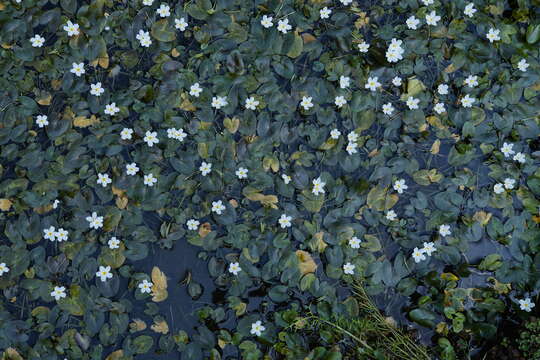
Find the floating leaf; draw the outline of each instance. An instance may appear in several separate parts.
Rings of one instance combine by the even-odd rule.
[[[309,253],[305,251],[301,250],[297,250],[296,253],[297,258],[299,263],[298,265],[300,272],[304,275],[308,273],[312,273],[316,271],[317,265]]]
[[[151,328],[154,332],[166,335],[169,331],[169,328],[167,323],[165,320],[161,320],[159,321],[155,321],[153,325],[151,325]]]
[[[0,210],[5,211],[9,211],[12,205],[12,201],[8,199],[0,199]]]
[[[152,25],[151,30],[151,35],[159,41],[166,42],[170,42],[175,40],[176,36],[175,32],[171,27],[167,19],[162,19],[157,21]]]
[[[166,276],[158,267],[154,266],[152,270],[151,276],[153,285],[152,288],[152,300],[155,302],[159,302],[163,301],[168,298],[167,284],[167,280]]]
[[[398,202],[399,198],[396,194],[392,194],[388,193],[388,188],[378,185],[373,187],[368,194],[367,199],[367,203],[368,207],[372,208],[378,211],[384,211],[390,209]]]

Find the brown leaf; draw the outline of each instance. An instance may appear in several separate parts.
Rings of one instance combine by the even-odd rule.
[[[200,226],[198,232],[200,237],[203,238],[209,234],[212,231],[210,223],[206,222]]]
[[[152,300],[155,302],[159,302],[163,301],[168,298],[167,283],[167,279],[165,275],[158,267],[154,266],[152,270],[151,276],[153,285],[152,288]]]
[[[257,201],[261,203],[263,206],[270,207],[274,209],[277,209],[278,198],[274,195],[265,195],[258,192],[254,192],[256,193],[249,194],[246,196],[249,200],[253,201]]]
[[[81,127],[83,128],[99,123],[100,120],[94,115],[93,115],[89,118],[84,117],[86,116],[78,116],[73,119],[73,125],[77,127]]]
[[[50,105],[52,99],[52,95],[51,94],[47,92],[43,92],[40,97],[41,98],[37,99],[37,103],[41,105],[46,106]]]
[[[436,139],[432,145],[431,150],[431,154],[438,154],[440,149],[440,145],[441,143],[439,139]]]
[[[42,214],[49,212],[53,209],[53,205],[51,204],[47,204],[49,205],[40,206],[42,207],[37,207],[33,209],[35,213]]]
[[[159,321],[155,321],[155,322],[151,327],[152,330],[157,333],[164,334],[164,335],[168,333],[169,332],[169,328],[167,322],[163,320]]]
[[[146,323],[143,320],[139,319],[133,319],[133,322],[129,325],[132,332],[141,331],[145,330],[147,327]]]
[[[15,348],[10,347],[6,349],[3,356],[2,355],[2,359],[11,360],[23,360],[23,358],[18,352]]]
[[[9,211],[10,207],[11,209],[12,202],[11,200],[3,198],[4,199],[0,199],[0,210],[5,211]]]
[[[314,242],[314,246],[317,252],[318,251],[320,253],[324,252],[327,246],[326,242],[323,240],[324,236],[324,232],[320,231],[322,232],[315,233],[313,236]]]
[[[105,360],[120,360],[124,359],[124,355],[123,350],[116,350],[107,356]]]
[[[301,250],[297,250],[296,253],[297,258],[299,262],[299,268],[300,272],[304,275],[308,273],[314,273],[317,267],[317,265],[309,253],[305,251]]]
[[[484,226],[488,224],[492,216],[492,214],[491,213],[487,213],[484,211],[477,211],[473,216],[473,220],[477,221],[480,225]]]

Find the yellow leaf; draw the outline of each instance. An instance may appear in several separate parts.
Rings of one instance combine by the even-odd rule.
[[[487,213],[484,211],[477,211],[473,216],[473,220],[477,221],[480,225],[484,226],[488,224],[492,216],[492,214],[491,213]]]
[[[442,273],[440,276],[442,280],[451,281],[457,281],[460,279],[457,276],[452,273]]]
[[[74,118],[73,121],[73,125],[77,127],[81,127],[83,128],[99,123],[99,119],[94,115],[93,115],[89,118],[84,117],[86,116],[79,116]]]
[[[174,57],[178,57],[180,54],[176,48],[173,48],[171,52],[171,55]]]
[[[108,355],[105,360],[120,360],[124,359],[124,357],[123,350],[117,350]]]
[[[128,200],[127,196],[122,196],[124,197],[117,197],[115,202],[116,206],[120,209],[125,209],[127,206],[129,200]]]
[[[278,203],[278,199],[277,196],[273,195],[265,195],[255,191],[255,192],[244,193],[248,199],[252,201],[256,201],[260,202],[263,206],[268,207],[272,207],[270,208],[276,209],[278,208],[276,204]]]
[[[47,92],[43,92],[40,97],[41,98],[37,99],[37,103],[41,105],[46,106],[50,105],[52,99],[52,95],[51,94]]]
[[[12,203],[13,202],[8,199],[0,199],[0,210],[4,211],[8,211],[11,207]]]
[[[133,319],[133,322],[129,325],[131,330],[134,332],[138,331],[142,331],[146,329],[147,327],[146,323],[143,320],[139,319]]]
[[[408,79],[407,86],[407,97],[410,96],[414,96],[420,93],[426,89],[425,85],[418,79],[415,77],[411,77],[413,78]]]
[[[224,125],[227,130],[232,134],[236,133],[239,127],[240,123],[240,119],[236,117],[231,118],[227,117],[224,120]]]
[[[48,212],[52,210],[53,209],[53,205],[51,204],[47,204],[49,205],[40,206],[42,207],[37,207],[33,209],[34,211],[35,212],[39,214],[43,214]]]
[[[367,199],[367,204],[369,208],[373,208],[378,211],[382,211],[390,209],[398,202],[399,198],[396,194],[388,194],[388,188],[384,188],[378,184],[377,186],[373,187],[368,194]]]
[[[23,358],[18,352],[15,348],[10,347],[6,349],[3,356],[2,355],[2,359],[11,360],[23,360]]]
[[[304,275],[308,273],[314,273],[317,267],[317,265],[309,253],[305,251],[301,250],[297,250],[296,253],[297,258],[299,262],[299,268],[300,272]]]
[[[152,330],[157,333],[164,334],[164,335],[168,333],[169,332],[169,328],[167,322],[163,320],[159,321],[156,321],[151,327]]]
[[[193,105],[188,96],[186,92],[182,92],[180,98],[181,98],[181,102],[179,106],[179,108],[185,111],[189,111],[191,112],[196,111],[196,107]]]
[[[153,294],[152,300],[155,302],[159,302],[163,301],[168,298],[167,283],[167,279],[165,275],[158,267],[154,266],[152,270],[151,276],[153,285],[152,288],[152,296]]]
[[[320,253],[324,252],[327,246],[326,242],[322,239],[324,239],[324,232],[320,231],[322,232],[315,233],[313,236],[313,243],[312,250],[315,250]]]
[[[440,145],[441,143],[439,139],[437,139],[432,145],[431,150],[431,154],[438,154],[440,149]]]
[[[202,224],[199,229],[198,232],[200,237],[203,238],[209,234],[212,231],[210,222],[209,224],[207,221],[206,223]]]

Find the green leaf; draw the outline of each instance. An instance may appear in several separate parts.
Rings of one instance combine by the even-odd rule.
[[[169,24],[167,19],[163,19],[156,22],[152,25],[151,32],[152,36],[159,41],[166,42],[170,42],[176,40],[176,35]]]

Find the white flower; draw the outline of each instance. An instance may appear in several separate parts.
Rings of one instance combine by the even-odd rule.
[[[434,111],[438,113],[436,114],[441,114],[445,112],[446,111],[445,107],[443,103],[436,103],[434,107]]]
[[[411,96],[409,96],[406,103],[409,108],[409,109],[414,110],[414,109],[418,109],[419,107],[418,105],[420,100]]]
[[[426,6],[428,6],[434,3],[434,0],[422,0],[423,4]]]
[[[144,143],[145,141],[149,147],[153,147],[153,145],[159,143],[159,139],[157,137],[157,132],[153,131],[146,131],[145,136],[143,139]]]
[[[500,194],[504,192],[504,185],[501,183],[497,183],[496,185],[495,183],[493,190],[495,194]]]
[[[56,301],[58,301],[62,298],[65,298],[66,296],[65,288],[64,286],[58,287],[60,286],[55,286],[53,291],[50,293],[51,297],[54,297]]]
[[[351,142],[356,142],[358,139],[358,135],[355,131],[351,131],[347,136],[348,141]]]
[[[521,163],[525,163],[526,161],[525,154],[519,152],[514,155],[513,160],[518,162]]]
[[[402,80],[399,76],[395,76],[392,80],[392,84],[395,86],[401,86],[402,82]]]
[[[10,268],[4,263],[0,263],[0,275],[1,277],[4,273],[8,273],[10,270]]]
[[[286,174],[282,174],[281,176],[285,184],[289,184],[291,180],[291,177]]]
[[[187,135],[183,129],[181,128],[179,129],[171,128],[167,130],[168,138],[172,138],[173,139],[178,140],[181,142],[184,140]]]
[[[370,46],[369,44],[364,41],[362,41],[362,42],[358,44],[358,48],[361,53],[367,53]]]
[[[514,152],[513,147],[514,146],[512,143],[508,143],[504,142],[503,145],[500,150],[505,155],[503,156],[508,157],[516,153]]]
[[[142,3],[143,1],[143,5],[150,6],[152,5],[154,0],[143,0]]]
[[[30,41],[33,47],[41,47],[44,45],[45,39],[38,34],[37,33],[34,37],[30,38]]]
[[[351,155],[357,153],[357,150],[358,146],[356,142],[349,142],[346,147],[346,150],[349,155]]]
[[[284,34],[286,34],[290,29],[291,31],[292,27],[289,23],[289,20],[287,19],[282,19],[284,20],[279,20],[278,23],[277,29]]]
[[[350,77],[345,76],[341,75],[340,78],[340,88],[343,89],[347,88],[350,84]]]
[[[228,105],[228,102],[226,98],[225,97],[217,96],[215,97],[213,97],[212,101],[211,106],[217,109],[219,109],[223,107]]]
[[[348,5],[352,3],[352,0],[340,0],[343,5]]]
[[[394,210],[390,210],[388,211],[387,211],[386,215],[386,219],[390,221],[394,221],[397,217],[397,215]]]
[[[291,227],[292,224],[291,223],[292,217],[285,214],[282,214],[280,218],[279,217],[278,222],[283,229],[289,227]]]
[[[112,103],[105,106],[105,108],[104,113],[108,115],[114,116],[116,113],[120,111],[119,107],[117,107],[115,102]]]
[[[70,21],[69,20],[63,28],[68,34],[68,36],[75,36],[79,34],[79,25]]]
[[[44,239],[47,239],[51,241],[55,241],[56,239],[56,231],[55,227],[52,226],[47,229],[45,229],[43,230],[44,234]]]
[[[324,8],[320,10],[320,18],[323,19],[329,18],[330,15],[332,11],[326,7],[324,7]]]
[[[141,293],[151,293],[153,285],[153,283],[148,281],[149,280],[144,279],[141,283],[138,284],[138,288],[139,288]]]
[[[393,37],[386,53],[387,61],[393,63],[391,62],[396,62],[403,59],[403,56],[404,50],[401,46],[402,42],[402,40],[398,40],[394,38]]]
[[[102,227],[103,225],[103,216],[97,216],[97,212],[93,212],[91,216],[86,217],[86,219],[89,223],[89,226],[92,230],[92,228],[97,229]]]
[[[514,188],[516,181],[515,179],[510,178],[506,178],[504,181],[504,187],[509,190]]]
[[[433,242],[424,242],[423,244],[424,246],[422,250],[429,256],[431,256],[433,252],[434,252],[437,250]]]
[[[335,105],[339,108],[340,108],[347,103],[347,101],[344,96],[336,96],[335,99]]]
[[[240,179],[244,179],[247,178],[248,173],[248,169],[240,167],[236,172],[236,176]]]
[[[341,134],[341,132],[337,129],[333,129],[330,133],[331,138],[334,139],[339,139],[339,138]]]
[[[478,85],[478,80],[477,82],[478,77],[475,75],[470,75],[464,80],[464,84],[465,84],[472,88]]]
[[[149,47],[150,46],[152,42],[150,37],[149,32],[140,29],[137,35],[136,34],[136,39],[140,41],[141,46],[145,47]]]
[[[55,199],[52,206],[53,206],[53,209],[56,209],[60,203],[60,200],[56,199]]]
[[[189,219],[186,224],[189,230],[193,230],[194,231],[198,230],[198,225],[199,227],[200,223],[199,221],[194,219]]]
[[[450,235],[451,235],[450,226],[445,224],[441,225],[440,224],[439,230],[439,234],[444,237]]]
[[[302,100],[300,104],[304,109],[305,110],[309,110],[312,106],[313,108],[312,97],[304,96],[303,96]]]
[[[447,84],[439,84],[437,88],[437,90],[440,95],[444,95],[448,94],[448,88],[449,88]]]
[[[530,298],[527,298],[519,300],[520,308],[520,309],[525,311],[527,312],[531,312],[532,308],[536,307],[534,306],[536,305],[532,302],[531,302]]]
[[[262,324],[260,320],[259,320],[254,323],[252,323],[251,330],[250,332],[252,335],[261,336],[263,331],[265,331],[265,327]]]
[[[263,27],[265,28],[269,28],[273,26],[273,21],[272,23],[273,18],[271,16],[263,15],[263,16],[260,22]]]
[[[475,101],[476,99],[472,97],[471,98],[468,94],[466,95],[461,100],[462,106],[465,108],[470,108]]]
[[[210,163],[202,162],[202,163],[199,168],[199,169],[204,177],[205,176],[211,172],[212,164]]]
[[[430,25],[436,26],[438,21],[442,20],[441,19],[441,17],[437,15],[435,11],[430,12],[432,13],[426,15],[426,22],[429,26]]]
[[[324,187],[326,184],[319,176],[318,178],[313,180],[312,182],[313,186],[312,193],[316,195],[323,194],[325,193]]]
[[[204,90],[201,88],[199,83],[194,83],[196,84],[191,85],[190,90],[190,95],[197,97],[199,97],[200,93]]]
[[[158,15],[162,18],[164,18],[170,16],[170,8],[169,6],[165,4],[161,4],[159,8],[156,11]]]
[[[38,115],[36,118],[36,124],[37,124],[39,128],[43,128],[45,126],[49,125],[48,119],[47,115]]]
[[[355,236],[351,238],[348,243],[349,243],[350,247],[356,249],[360,248],[360,246],[361,240]]]
[[[96,272],[96,276],[100,278],[102,282],[104,282],[108,279],[112,278],[113,276],[111,272],[110,273],[111,267],[109,266],[105,266],[107,267],[101,266],[99,266],[99,270]]]
[[[144,175],[144,185],[146,185],[150,187],[155,186],[153,185],[157,182],[157,178],[152,175],[154,174],[150,173],[148,175]]]
[[[470,2],[472,3],[467,4],[464,10],[464,14],[470,17],[473,17],[474,13],[478,12],[476,11],[478,10],[474,8],[474,3]]]
[[[378,77],[369,77],[365,85],[365,88],[370,90],[372,91],[376,91],[381,85],[382,84],[378,82]]]
[[[403,191],[408,189],[408,187],[405,182],[405,179],[398,179],[400,180],[396,180],[393,186],[393,189],[399,193],[403,193]]]
[[[252,97],[246,99],[245,105],[246,109],[255,110],[256,110],[257,106],[259,105],[259,101],[257,100],[252,96]]]
[[[118,249],[120,244],[120,240],[115,237],[113,237],[109,240],[108,241],[108,245],[110,249]]]
[[[387,103],[382,106],[382,110],[384,114],[389,115],[393,114],[394,108],[391,103]]]
[[[238,275],[238,273],[242,270],[238,262],[234,262],[229,264],[229,268],[228,271],[234,275]]]
[[[422,249],[418,249],[416,246],[413,251],[412,256],[415,262],[418,263],[421,261],[426,260],[426,256],[424,254],[424,250]]]
[[[221,200],[216,201],[212,202],[212,211],[219,215],[221,215],[224,210],[226,209]]]
[[[526,60],[524,58],[520,60],[517,65],[519,70],[523,72],[526,72],[529,65]]]
[[[84,62],[78,63],[78,64],[74,62],[72,63],[72,67],[70,71],[72,73],[79,77],[80,76],[85,73],[84,64]]]
[[[122,141],[123,140],[130,140],[132,139],[133,129],[129,128],[123,128],[123,129],[120,133]]]
[[[61,242],[63,241],[67,241],[68,239],[69,232],[66,230],[62,228],[59,228],[57,232],[56,231],[55,236],[57,240],[57,241]]]
[[[499,35],[500,34],[500,30],[492,28],[491,27],[489,31],[486,35],[486,37],[492,44],[494,41],[498,41],[501,39]]]
[[[183,17],[179,19],[175,19],[175,28],[178,29],[183,32],[184,31],[187,29],[188,25],[188,24],[184,17]]]
[[[102,185],[102,187],[105,187],[113,181],[110,179],[108,174],[106,174],[98,173],[97,185],[98,184]]]
[[[416,30],[418,25],[420,21],[419,19],[415,18],[415,16],[411,16],[406,20],[406,24],[409,29]]]
[[[97,83],[89,85],[91,86],[91,92],[90,90],[91,95],[97,96],[99,97],[105,91],[102,87],[102,86],[101,82],[97,82]]]
[[[348,262],[347,263],[343,265],[343,270],[345,274],[348,274],[353,275],[354,273],[355,265],[352,264]]]

